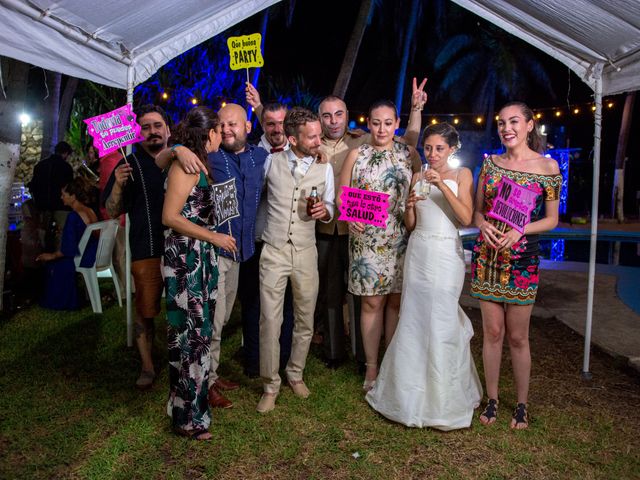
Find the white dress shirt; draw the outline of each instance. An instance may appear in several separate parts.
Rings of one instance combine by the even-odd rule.
[[[329,214],[329,220],[319,220],[325,223],[330,222],[333,217],[335,208],[335,190],[333,170],[330,164],[327,164],[327,167],[325,175],[325,189],[322,195],[322,199]],[[299,159],[293,151],[289,149],[287,152],[287,156],[290,172],[291,170],[292,176],[297,164],[297,160],[301,160],[301,169],[305,175],[312,163],[316,161],[315,157],[307,156]],[[265,183],[271,165],[272,155],[268,155],[264,163]]]

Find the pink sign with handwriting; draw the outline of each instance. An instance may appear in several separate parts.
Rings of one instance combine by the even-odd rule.
[[[83,120],[88,126],[88,132],[94,139],[93,144],[99,151],[99,157],[102,157],[124,146],[144,140],[140,132],[141,128],[136,122],[136,116],[131,109],[131,105],[128,104],[124,106],[104,114]]]
[[[342,188],[340,214],[339,220],[351,222],[360,222],[373,225],[379,227],[385,227],[388,214],[388,200],[389,194],[364,190],[343,186]]]
[[[498,189],[497,195],[494,200],[492,208],[487,215],[492,218],[504,222],[524,235],[525,226],[530,222],[530,215],[536,205],[536,201],[537,193],[517,183],[506,177],[502,177],[501,183]]]

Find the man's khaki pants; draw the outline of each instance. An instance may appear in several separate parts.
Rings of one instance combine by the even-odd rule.
[[[228,257],[218,256],[218,268],[219,272],[216,304],[213,321],[213,328],[210,349],[210,362],[209,385],[212,385],[218,378],[217,370],[220,361],[221,343],[221,336],[223,328],[227,323],[232,312],[238,288],[239,268],[239,264]]]
[[[283,316],[283,305],[287,279],[291,280],[294,308],[294,325],[291,355],[285,371],[289,380],[302,380],[303,372],[313,333],[314,313],[318,290],[317,250],[315,245],[297,252],[290,242],[278,250],[265,242],[260,259],[260,298],[261,304],[260,327],[260,374],[263,379],[264,392],[278,393],[281,383],[281,379],[278,373],[279,365],[279,340]]]

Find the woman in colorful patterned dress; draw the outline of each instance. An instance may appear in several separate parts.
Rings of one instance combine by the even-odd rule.
[[[405,202],[408,196],[412,174],[420,170],[420,159],[415,149],[394,140],[394,133],[400,124],[395,105],[390,100],[373,103],[369,111],[368,126],[371,133],[371,142],[349,152],[341,171],[339,184],[365,190],[389,194],[388,217],[384,228],[358,222],[349,222],[349,268],[348,289],[350,293],[361,296],[361,328],[366,360],[366,372],[363,388],[366,392],[373,387],[378,371],[378,354],[381,335],[384,327],[385,345],[389,344],[397,326],[402,287],[404,256],[407,246],[408,236],[403,220]],[[339,205],[341,196],[337,196]]]
[[[473,249],[472,266],[471,295],[480,300],[483,323],[483,357],[488,404],[480,416],[481,424],[490,425],[496,421],[498,406],[498,387],[503,341],[506,334],[509,345],[516,386],[517,402],[511,421],[511,428],[523,429],[528,427],[527,401],[531,364],[529,344],[529,323],[538,285],[538,234],[555,228],[558,220],[559,193],[562,181],[557,162],[540,154],[544,149],[531,108],[520,102],[510,102],[500,110],[497,124],[500,138],[506,150],[503,155],[486,157],[479,178],[475,202],[474,223],[481,230]],[[488,217],[503,176],[536,192],[536,204],[523,235],[503,223]]]
[[[166,411],[172,419],[173,430],[176,434],[199,440],[209,440],[212,436],[208,431],[210,420],[208,397],[209,352],[218,279],[217,256],[214,246],[231,251],[237,251],[233,237],[215,232],[214,206],[211,186],[205,173],[201,172],[197,175],[186,174],[178,163],[170,167],[162,217],[164,225],[169,226],[165,240],[164,275],[167,289],[168,347],[170,392]],[[218,115],[206,106],[192,109],[174,131],[171,137],[175,144],[180,144],[190,149],[206,165],[207,154],[218,149],[221,139]]]

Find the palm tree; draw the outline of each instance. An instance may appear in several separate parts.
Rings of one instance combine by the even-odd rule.
[[[535,84],[553,99],[555,95],[550,87],[551,83],[542,63],[525,48],[522,42],[501,29],[490,24],[480,23],[479,31],[475,34],[465,33],[455,35],[449,39],[436,57],[434,65],[436,71],[445,72],[439,87],[438,95],[447,95],[451,101],[457,104],[465,100],[470,102],[474,114],[486,117],[485,132],[486,145],[490,142],[493,120],[497,101],[503,102],[518,97],[524,97],[527,91]]]
[[[374,4],[374,0],[362,0],[360,7],[349,42],[345,51],[345,55],[333,90],[333,94],[339,97],[344,98],[349,84],[360,46],[366,27],[369,22]]]
[[[615,170],[614,181],[612,191],[612,201],[611,206],[612,218],[616,218],[620,224],[624,221],[624,211],[623,207],[624,193],[624,179],[626,152],[628,143],[636,92],[629,92],[626,96],[625,101],[620,129],[615,160]]]
[[[414,40],[416,30],[416,26],[421,18],[423,9],[421,0],[411,0],[411,4],[408,13],[408,22],[406,31],[403,42],[400,67],[399,70],[396,84],[395,103],[399,111],[401,110],[406,73],[409,61],[410,53],[412,49],[411,47],[415,45]]]
[[[4,57],[0,57],[1,69],[0,73],[3,77],[4,101],[0,101],[0,116],[3,120],[0,124],[0,255],[0,310],[3,310],[3,300],[8,222],[9,205],[12,185],[15,173],[15,169],[19,159],[21,138],[21,126],[18,120],[19,114],[23,111],[28,83],[29,65],[22,62]]]

